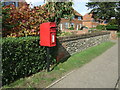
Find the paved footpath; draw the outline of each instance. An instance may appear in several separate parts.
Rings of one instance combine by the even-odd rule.
[[[57,83],[50,87],[53,88],[114,88],[118,78],[118,42],[117,44],[113,46],[113,47],[109,49],[101,55],[94,59],[93,60],[82,67],[76,70]]]

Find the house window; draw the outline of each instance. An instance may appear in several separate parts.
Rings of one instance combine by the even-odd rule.
[[[82,20],[82,19],[79,15],[78,20]]]
[[[68,23],[65,23],[65,29],[68,29]]]
[[[12,2],[4,2],[3,5],[4,6],[12,4],[16,7],[18,7],[18,2],[14,2],[10,1]]]

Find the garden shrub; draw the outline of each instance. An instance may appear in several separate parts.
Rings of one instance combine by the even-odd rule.
[[[47,13],[46,9],[42,9],[42,7],[41,6],[37,6],[33,8],[29,8],[29,5],[25,4],[27,5],[24,5],[21,7],[16,8],[14,5],[10,4],[11,5],[3,6],[2,9],[2,16],[3,20],[2,27],[3,25],[2,29],[3,31],[2,36],[4,37],[8,36],[6,37],[18,37],[32,35],[39,35],[39,26],[41,23],[48,22],[48,20],[46,20],[48,17],[48,11]]]
[[[2,42],[2,64],[3,76],[2,81],[3,85],[8,84],[9,84],[14,81],[20,78],[25,77],[40,71],[46,68],[46,47],[40,46],[39,43],[39,37],[23,37],[19,38],[4,38]],[[56,61],[51,62],[53,63]],[[51,51],[53,51],[52,49]]]
[[[105,25],[97,25],[96,29],[105,30],[106,29]]]
[[[68,29],[70,30],[74,30],[74,27],[72,26]]]
[[[115,19],[111,19],[108,23],[108,25],[117,25],[117,20]]]
[[[118,26],[116,25],[106,25],[106,29],[109,30],[118,30]]]

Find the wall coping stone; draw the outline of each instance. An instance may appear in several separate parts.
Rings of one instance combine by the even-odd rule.
[[[57,37],[57,39],[61,42],[65,42],[75,40],[87,38],[98,36],[110,34],[110,32],[99,32],[95,33],[91,33],[85,34],[75,35],[65,36]]]

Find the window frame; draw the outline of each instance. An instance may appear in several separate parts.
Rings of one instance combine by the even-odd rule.
[[[65,25],[65,29],[69,29],[68,28],[69,23],[67,22],[65,22],[64,25]]]
[[[82,17],[80,16],[78,16],[78,20],[82,20]]]

